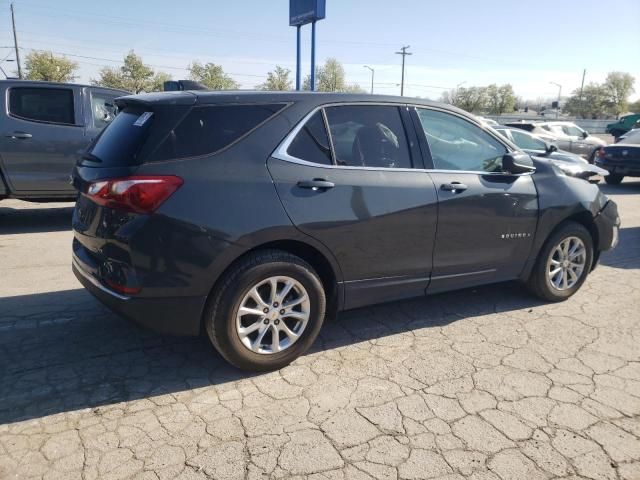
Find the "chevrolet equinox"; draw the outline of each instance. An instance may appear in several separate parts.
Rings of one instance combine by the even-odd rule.
[[[243,369],[268,370],[283,367],[307,350],[317,336],[325,318],[347,309],[478,285],[519,279],[546,301],[566,300],[580,288],[602,252],[616,245],[619,221],[616,205],[587,181],[566,176],[549,161],[529,157],[500,135],[460,109],[417,99],[351,94],[224,92],[182,92],[133,95],[115,100],[120,112],[89,148],[74,168],[74,185],[79,194],[73,218],[73,270],[82,284],[107,306],[138,323],[164,333],[190,335],[206,332],[216,349],[231,363]]]

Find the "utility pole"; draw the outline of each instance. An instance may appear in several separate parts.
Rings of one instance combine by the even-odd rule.
[[[581,86],[580,91],[580,109],[583,116],[584,118],[584,109],[583,96],[584,80],[585,82],[586,69],[583,69],[583,73]]]
[[[16,59],[18,71],[18,76],[21,80],[23,78],[19,53],[19,50],[17,38],[15,22],[14,5],[12,2],[10,6],[11,11],[12,23],[13,30],[14,44]]]
[[[404,94],[404,87],[405,65],[405,58],[407,55],[411,55],[413,54],[406,51],[406,50],[411,47],[409,45],[401,47],[401,52],[394,52],[397,54],[402,55],[402,67],[401,88],[401,96],[405,95]]]
[[[367,65],[364,65],[364,68],[366,68],[370,70],[371,72],[371,88],[370,93],[373,94],[374,92],[374,78],[375,70],[371,67]]]

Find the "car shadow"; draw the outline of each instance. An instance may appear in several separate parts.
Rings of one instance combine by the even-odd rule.
[[[625,228],[623,225],[619,232],[619,244],[617,248],[602,253],[600,260],[600,264],[617,268],[630,269],[636,269],[640,268],[640,227],[631,227]]]
[[[640,194],[640,180],[634,180],[629,181],[625,181],[617,185],[610,185],[603,182],[598,185],[603,194],[610,195],[623,195]]]
[[[0,202],[0,235],[5,234],[35,233],[71,230],[71,225],[73,210],[73,204],[59,207],[46,207],[36,206],[29,208],[17,208],[3,207]]]
[[[222,384],[259,375],[236,370],[219,356],[204,337],[191,338],[162,336],[140,328],[111,313],[83,289],[0,298],[0,424],[42,417],[48,415],[185,391],[195,388]],[[533,307],[542,304],[516,283],[506,283],[360,309],[343,313],[325,324],[318,339],[308,354],[415,330],[442,326],[464,318]]]

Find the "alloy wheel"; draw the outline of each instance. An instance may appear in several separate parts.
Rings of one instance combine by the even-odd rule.
[[[287,276],[273,276],[261,281],[250,288],[244,296],[236,313],[236,331],[240,340],[245,347],[255,353],[262,354],[272,354],[280,352],[289,348],[300,338],[308,323],[310,315],[310,300],[307,291],[299,281]]]
[[[585,244],[581,239],[575,236],[571,236],[563,239],[553,248],[547,262],[547,273],[550,284],[554,289],[562,291],[567,290],[575,286],[581,278],[584,272],[587,258]]]

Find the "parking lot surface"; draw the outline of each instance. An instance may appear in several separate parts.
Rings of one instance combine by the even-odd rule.
[[[31,204],[15,201],[0,201],[0,478],[91,479],[245,479],[261,478],[376,479],[472,478],[477,480],[565,478],[640,479],[640,181],[627,181],[618,187],[601,186],[619,205],[623,224],[619,248],[606,254],[581,291],[566,303],[544,304],[527,294],[518,283],[506,283],[348,312],[326,324],[313,350],[280,372],[251,375],[228,366],[204,339],[163,337],[138,328],[112,314],[83,290],[70,272],[70,204]]]

